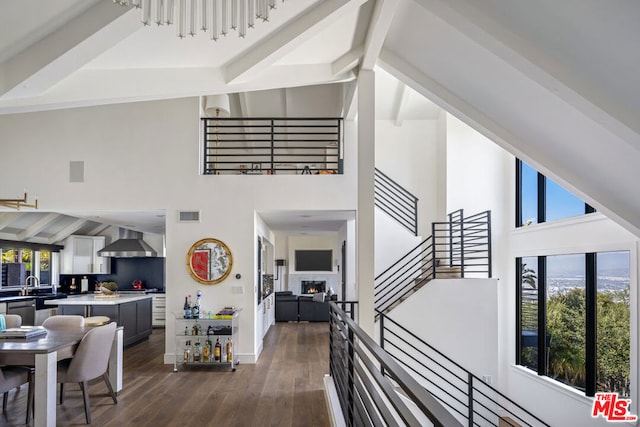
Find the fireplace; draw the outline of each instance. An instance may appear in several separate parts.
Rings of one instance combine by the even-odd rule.
[[[309,294],[322,293],[326,292],[326,281],[313,281],[301,280],[301,294]]]

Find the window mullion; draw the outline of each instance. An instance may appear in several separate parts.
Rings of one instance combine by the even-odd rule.
[[[597,332],[596,328],[597,296],[597,289],[596,278],[597,274],[596,253],[587,253],[585,259],[585,284],[586,288],[585,297],[585,330],[586,334],[585,341],[585,392],[586,396],[594,396],[596,392],[596,350]]]
[[[538,223],[542,223],[546,222],[546,179],[544,175],[538,172],[537,193],[538,198],[537,205],[538,208],[537,213],[538,219],[537,217]]]
[[[522,364],[522,294],[523,279],[522,281],[522,258],[516,258],[516,282],[517,286],[516,299],[516,364]]]
[[[523,204],[522,193],[523,193],[522,188],[523,183],[522,180],[522,161],[516,158],[516,210],[515,214],[516,222],[516,227],[520,227],[523,225],[522,202]]]
[[[539,256],[538,259],[538,334],[538,350],[537,354],[538,360],[538,375],[547,375],[547,366],[548,344],[546,339],[547,335],[546,320],[546,256]]]

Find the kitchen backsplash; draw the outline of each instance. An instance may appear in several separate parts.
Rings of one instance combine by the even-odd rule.
[[[95,290],[95,284],[102,281],[113,281],[117,283],[120,290],[128,290],[133,289],[132,283],[136,280],[141,280],[145,289],[156,289],[159,291],[165,291],[165,258],[161,257],[147,257],[143,258],[111,258],[111,274],[91,275],[86,275],[89,285],[89,291]],[[81,280],[85,275],[60,275],[60,285],[59,292],[68,293],[74,293],[71,288],[72,280],[74,278],[76,287],[75,292],[81,291]]]

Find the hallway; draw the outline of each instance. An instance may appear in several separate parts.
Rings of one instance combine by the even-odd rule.
[[[118,404],[112,404],[103,382],[97,382],[90,387],[93,426],[217,426],[316,426],[321,427],[329,425],[322,380],[328,369],[329,334],[327,323],[278,323],[270,329],[264,341],[265,347],[256,365],[239,364],[235,373],[221,368],[182,369],[177,373],[173,373],[173,365],[163,365],[164,329],[155,329],[149,340],[125,349],[124,356],[124,389],[118,397]],[[57,426],[85,425],[82,396],[78,386],[69,384],[66,389],[64,405],[57,405]],[[0,416],[0,426],[24,426],[27,389],[24,385],[18,392],[10,392],[7,414]]]

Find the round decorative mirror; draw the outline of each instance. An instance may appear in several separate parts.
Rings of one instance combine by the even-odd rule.
[[[187,269],[192,278],[198,282],[204,284],[216,284],[224,280],[230,273],[232,266],[232,256],[230,251],[226,244],[219,240],[212,238],[206,238],[198,241],[192,245],[187,255],[186,260]]]

